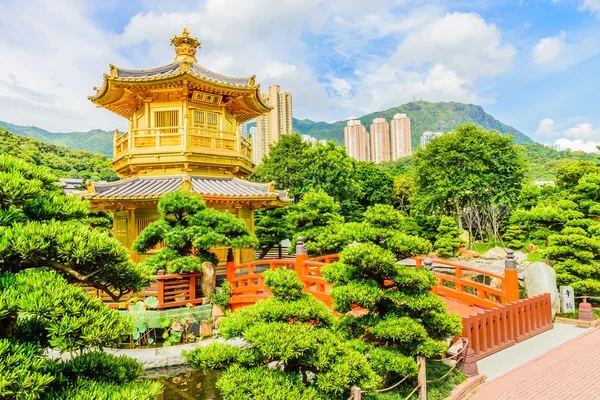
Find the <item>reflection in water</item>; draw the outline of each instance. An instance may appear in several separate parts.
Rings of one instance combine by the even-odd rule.
[[[163,394],[158,397],[157,400],[181,400],[185,399],[218,400],[223,400],[216,386],[216,382],[220,373],[213,371],[189,371],[173,376],[166,376],[153,378],[162,383],[165,389]]]

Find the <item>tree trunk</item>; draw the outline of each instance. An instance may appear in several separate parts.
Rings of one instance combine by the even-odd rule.
[[[264,247],[259,257],[259,259],[263,259],[265,257],[272,247],[273,246],[268,246]]]
[[[16,312],[10,314],[5,318],[0,319],[0,339],[8,339],[15,338],[16,334],[17,318],[18,314]]]
[[[457,222],[459,230],[463,231],[463,225],[461,216],[460,211],[460,207],[458,199],[457,199],[455,195],[454,199],[456,210],[457,218]]]
[[[201,286],[202,292],[204,297],[210,297],[215,292],[216,282],[216,273],[214,264],[207,261],[202,264]]]

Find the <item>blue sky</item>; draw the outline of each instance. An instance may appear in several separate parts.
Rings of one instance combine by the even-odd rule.
[[[415,97],[430,101],[456,101],[479,104],[490,114],[541,142],[591,150],[600,139],[600,78],[600,0],[489,0],[485,1],[355,0],[215,0],[170,2],[137,0],[67,1],[0,0],[0,120],[26,125],[31,124],[53,131],[125,128],[124,120],[94,106],[86,99],[101,82],[109,63],[126,68],[150,68],[170,63],[175,55],[168,41],[185,26],[203,43],[197,55],[199,63],[220,73],[235,76],[256,75],[263,88],[275,83],[293,94],[295,118],[329,121],[342,120],[406,103]]]

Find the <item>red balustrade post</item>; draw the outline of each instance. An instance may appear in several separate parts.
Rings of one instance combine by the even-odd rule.
[[[235,260],[232,247],[228,249],[226,264],[226,278],[230,283],[235,277]]]
[[[295,266],[295,270],[299,277],[302,277],[304,274],[304,263],[308,258],[307,250],[302,237],[299,237],[297,241],[296,249]]]
[[[519,290],[518,273],[516,265],[516,260],[514,257],[514,251],[508,248],[507,252],[507,256],[505,260],[504,278],[504,282],[506,297],[506,302],[511,303],[519,300]]]
[[[189,276],[189,301],[191,302],[195,300],[196,298],[196,287],[197,275],[193,274]]]
[[[157,273],[157,296],[159,303],[159,305],[163,305],[165,303],[164,298],[164,279],[159,279],[164,276],[164,271],[160,269]]]

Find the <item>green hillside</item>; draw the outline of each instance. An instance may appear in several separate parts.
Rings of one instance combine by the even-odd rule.
[[[85,150],[90,152],[103,154],[107,157],[112,158],[114,133],[97,129],[86,132],[78,132],[62,133],[50,132],[40,128],[32,126],[20,126],[0,121],[0,126],[17,135],[26,136],[46,142],[76,150]]]
[[[497,120],[485,112],[481,106],[452,102],[443,102],[433,103],[425,101],[416,101],[392,108],[385,111],[375,112],[358,118],[368,131],[371,123],[374,118],[384,117],[389,122],[395,113],[405,113],[411,119],[411,135],[413,151],[417,148],[420,142],[420,137],[424,131],[441,131],[446,132],[453,131],[460,123],[471,122],[490,130],[497,130],[502,133],[508,134],[513,136],[515,143],[521,144],[526,143],[534,143],[531,139],[516,129]],[[315,122],[308,120],[299,120],[293,119],[293,129],[303,134],[310,135],[318,139],[325,139],[332,140],[339,144],[343,144],[343,132],[346,122],[340,121],[331,124],[324,122]]]
[[[526,157],[529,163],[528,177],[530,180],[549,181],[555,180],[557,176],[556,173],[557,169],[564,164],[579,160],[586,161],[592,161],[598,164],[600,163],[600,158],[595,154],[579,151],[563,150],[559,151],[537,143],[529,143],[524,145],[526,153]]]
[[[72,150],[29,137],[16,135],[8,131],[3,127],[0,127],[0,153],[13,155],[28,162],[47,167],[59,178],[75,178],[96,180],[116,180],[117,178],[112,169],[110,159],[103,155],[80,150]]]

